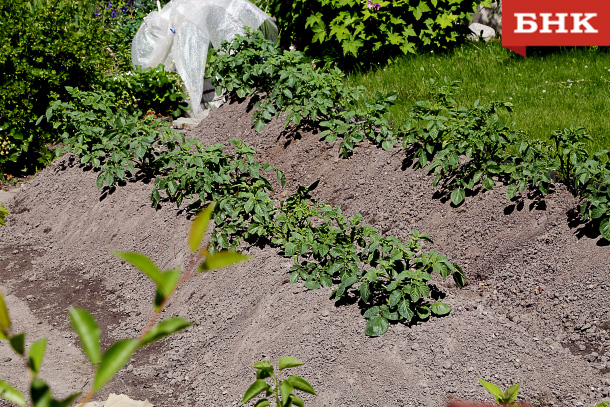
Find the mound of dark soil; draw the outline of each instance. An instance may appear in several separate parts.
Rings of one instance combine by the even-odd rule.
[[[464,266],[470,284],[460,291],[450,282],[437,282],[453,309],[451,315],[410,326],[395,324],[380,338],[365,337],[363,311],[357,304],[336,307],[328,298],[330,290],[307,291],[301,284],[285,284],[291,263],[269,247],[244,248],[253,258],[249,262],[200,276],[181,288],[164,314],[184,316],[196,325],[140,352],[97,398],[102,399],[110,392],[124,393],[135,399],[148,399],[159,406],[236,406],[254,377],[253,362],[292,355],[306,363],[293,371],[311,382],[319,396],[304,398],[307,406],[442,406],[448,397],[489,400],[489,396],[478,382],[477,376],[504,386],[521,381],[521,396],[535,405],[586,406],[599,401],[610,392],[608,353],[610,346],[609,247],[605,241],[574,221],[575,198],[561,187],[543,202],[527,199],[519,205],[506,200],[504,187],[470,196],[460,208],[451,207],[444,194],[431,188],[432,178],[423,170],[414,171],[404,150],[384,151],[368,144],[358,148],[350,159],[340,159],[338,145],[319,141],[318,137],[307,130],[283,131],[283,123],[273,123],[260,135],[252,129],[246,103],[233,103],[220,108],[188,135],[208,144],[225,143],[232,138],[244,139],[259,151],[258,159],[286,171],[287,192],[277,191],[278,197],[319,179],[314,198],[340,207],[348,214],[361,213],[367,223],[403,239],[413,228],[429,234],[435,243],[428,246]],[[90,388],[91,371],[65,313],[70,305],[84,306],[94,314],[104,331],[103,344],[138,333],[151,311],[153,288],[146,278],[113,256],[110,250],[143,251],[165,268],[184,266],[189,222],[185,213],[168,203],[156,212],[149,202],[152,185],[138,180],[109,191],[95,189],[96,174],[65,155],[20,189],[8,205],[7,228],[0,228],[0,277],[17,330],[27,330],[29,342],[48,335],[49,346],[42,374],[61,396]],[[26,377],[21,364],[4,343],[0,345],[0,377],[25,390]]]

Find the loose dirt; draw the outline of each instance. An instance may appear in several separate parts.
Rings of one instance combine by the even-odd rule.
[[[309,380],[319,396],[303,396],[307,406],[356,406],[360,407],[443,406],[448,398],[491,400],[476,377],[497,383],[503,388],[521,381],[520,398],[541,406],[588,406],[610,394],[609,243],[575,220],[576,199],[561,187],[542,202],[527,198],[520,205],[506,200],[504,187],[470,196],[460,208],[451,207],[445,194],[431,187],[432,179],[425,170],[414,170],[405,150],[384,151],[365,143],[348,160],[339,157],[338,143],[325,143],[307,129],[283,130],[283,122],[273,122],[260,135],[252,129],[247,103],[228,103],[187,134],[207,144],[226,143],[232,138],[243,139],[259,151],[257,159],[286,171],[288,193],[319,179],[321,183],[312,195],[320,201],[339,206],[349,215],[360,212],[368,224],[403,239],[413,228],[429,234],[435,242],[428,246],[464,266],[469,284],[460,290],[451,282],[436,282],[453,310],[449,316],[411,325],[395,324],[380,338],[365,337],[363,309],[357,304],[335,306],[328,289],[309,291],[300,284],[285,284],[291,263],[275,249],[263,246],[242,248],[253,258],[246,263],[197,277],[179,290],[163,315],[180,315],[194,322],[191,328],[139,352],[96,399],[105,399],[110,392],[126,394],[134,399],[148,399],[157,406],[236,406],[254,378],[253,362],[292,355],[306,363],[292,372]],[[69,324],[66,311],[71,304],[89,309],[101,324],[104,345],[139,332],[152,310],[153,287],[145,277],[110,254],[112,250],[144,252],[164,268],[183,267],[187,257],[186,238],[190,222],[186,213],[167,202],[157,211],[150,204],[151,183],[134,180],[111,190],[96,190],[95,173],[67,154],[18,189],[8,203],[7,228],[0,228],[0,283],[17,330],[26,330],[28,343],[47,335],[49,344],[42,374],[60,396],[90,388],[92,371]],[[26,392],[26,379],[21,363],[3,342],[0,346],[0,377]]]

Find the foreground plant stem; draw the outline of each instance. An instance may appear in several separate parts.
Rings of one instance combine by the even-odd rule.
[[[158,311],[155,311],[148,323],[138,336],[138,340],[141,341],[150,331],[156,324],[161,314],[169,302],[172,296],[182,284],[189,280],[196,275],[198,260],[203,259],[203,251],[196,254],[192,255],[186,270],[181,276],[180,279],[175,288],[170,295],[165,298],[161,304]],[[76,406],[78,407],[82,407],[92,399],[97,392],[95,390],[91,389]],[[27,368],[28,365],[26,356],[23,357]],[[30,382],[33,378],[30,373]]]

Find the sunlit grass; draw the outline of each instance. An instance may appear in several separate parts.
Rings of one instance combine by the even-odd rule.
[[[528,49],[528,57],[524,58],[503,48],[499,40],[487,43],[466,44],[449,54],[439,55],[432,53],[401,58],[379,70],[350,76],[349,83],[365,85],[370,93],[395,91],[399,93],[397,104],[391,112],[394,121],[398,124],[403,121],[414,102],[431,98],[435,89],[429,86],[430,77],[440,84],[445,76],[449,81],[460,81],[461,92],[454,98],[461,104],[470,104],[478,99],[482,102],[497,100],[514,102],[514,114],[502,117],[508,121],[513,121],[531,137],[547,139],[551,131],[572,126],[584,126],[593,137],[593,141],[589,146],[591,152],[610,148],[610,52],[605,49],[592,48],[550,49]]]

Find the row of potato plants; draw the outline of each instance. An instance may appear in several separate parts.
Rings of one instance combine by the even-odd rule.
[[[403,148],[410,150],[416,160],[416,167],[426,168],[435,175],[434,186],[440,186],[448,193],[453,204],[460,205],[466,196],[481,187],[486,190],[492,190],[498,182],[506,186],[506,198],[510,200],[523,199],[524,194],[529,193],[543,197],[553,191],[557,183],[564,183],[579,199],[579,211],[583,222],[593,222],[605,239],[610,240],[610,153],[607,149],[590,155],[586,149],[587,143],[591,138],[583,127],[574,127],[553,131],[550,136],[550,143],[526,138],[522,131],[501,121],[498,114],[500,109],[512,110],[513,104],[506,102],[495,102],[481,104],[477,101],[471,106],[459,106],[452,97],[457,87],[457,83],[441,85],[435,100],[417,103],[406,126],[399,130]]]
[[[155,180],[151,197],[153,205],[157,207],[168,201],[195,211],[212,201],[216,202],[213,218],[216,225],[212,235],[211,253],[221,249],[234,249],[243,242],[261,241],[281,249],[286,257],[294,259],[289,281],[304,280],[306,288],[335,287],[331,297],[338,301],[349,295],[357,296],[367,309],[364,315],[368,320],[365,330],[367,335],[377,336],[387,332],[391,321],[410,322],[448,314],[451,307],[435,299],[433,292],[437,292],[432,275],[437,272],[444,280],[451,275],[459,288],[465,284],[465,275],[461,268],[437,252],[424,250],[423,241],[431,241],[428,235],[414,231],[406,241],[379,234],[375,228],[361,224],[361,215],[345,216],[340,209],[316,201],[310,194],[317,184],[298,188],[297,192],[281,203],[272,199],[273,187],[266,174],[274,174],[283,188],[285,181],[284,173],[270,165],[257,162],[254,158],[256,150],[240,140],[231,140],[232,148],[222,145],[206,146],[170,128],[167,123],[152,116],[141,118],[117,107],[113,93],[104,91],[90,92],[69,89],[71,100],[53,102],[44,116],[62,136],[64,147],[58,153],[67,151],[78,155],[82,163],[98,171],[97,188],[115,187],[140,174]]]
[[[217,89],[225,88],[239,98],[257,96],[253,118],[255,130],[262,131],[266,123],[282,113],[286,114],[286,124],[298,125],[305,120],[317,127],[321,137],[327,141],[340,140],[342,155],[349,156],[356,145],[367,139],[388,151],[401,144],[419,168],[426,168],[435,175],[433,185],[447,193],[454,205],[461,205],[466,197],[479,189],[490,190],[499,183],[507,185],[506,198],[512,200],[534,193],[544,196],[552,192],[557,182],[564,183],[580,200],[579,208],[582,221],[595,223],[603,237],[610,241],[610,152],[606,150],[590,155],[585,148],[590,137],[582,127],[573,127],[552,132],[549,143],[528,138],[513,125],[508,125],[498,118],[501,109],[512,111],[513,103],[496,101],[482,104],[478,101],[469,106],[459,106],[452,96],[459,90],[458,83],[431,84],[439,89],[433,100],[417,102],[406,124],[396,127],[390,122],[388,113],[396,98],[396,93],[379,94],[372,100],[366,98],[364,88],[350,88],[345,85],[344,76],[339,70],[323,71],[315,68],[315,63],[297,51],[284,51],[258,34],[250,37],[238,37],[224,44],[213,68]]]

